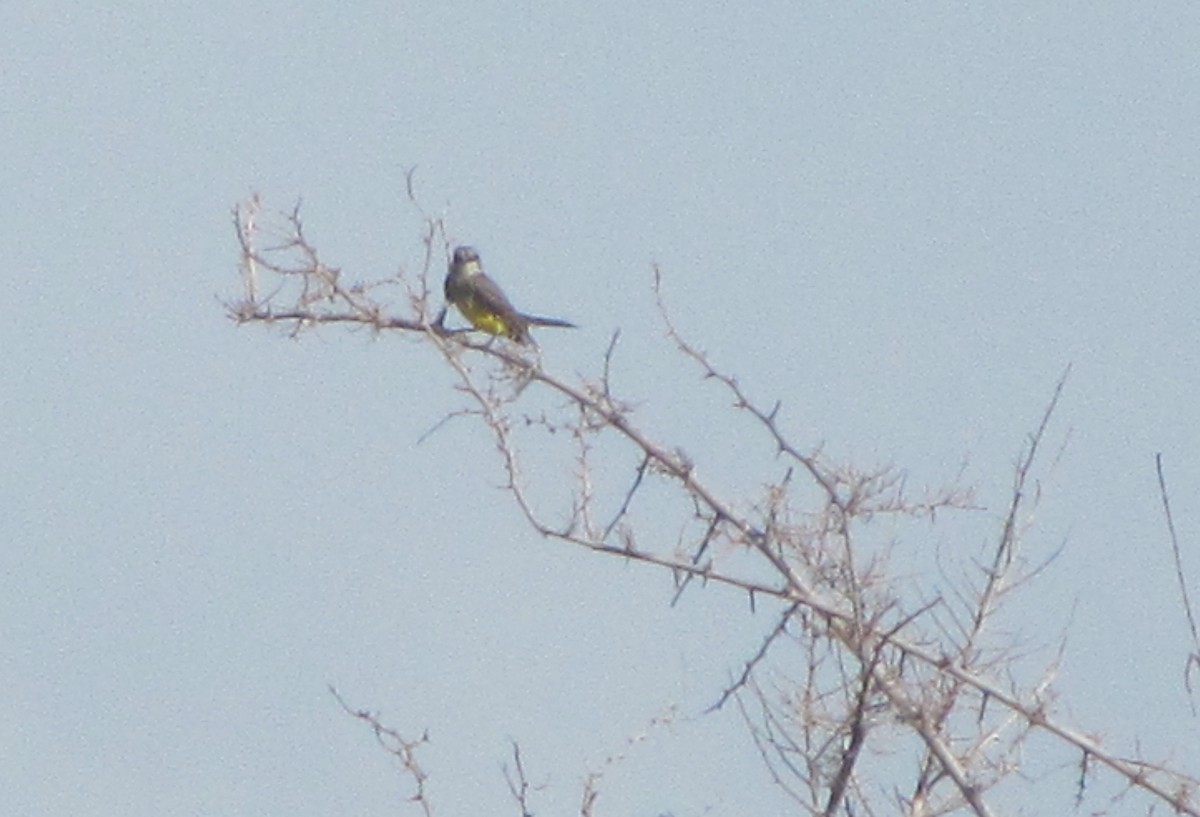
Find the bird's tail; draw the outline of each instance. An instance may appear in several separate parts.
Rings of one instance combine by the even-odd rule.
[[[578,328],[576,324],[562,319],[542,317],[531,315],[521,315],[530,325],[550,327],[573,328]]]

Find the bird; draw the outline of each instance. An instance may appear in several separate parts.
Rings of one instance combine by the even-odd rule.
[[[517,311],[501,289],[483,270],[478,252],[471,246],[459,246],[454,249],[444,284],[444,294],[447,301],[455,306],[465,319],[476,329],[495,336],[503,336],[522,344],[530,343],[529,326],[577,328],[575,324],[565,320],[525,314]]]

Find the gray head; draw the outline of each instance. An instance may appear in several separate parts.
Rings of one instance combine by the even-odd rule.
[[[473,262],[478,263],[480,259],[477,251],[472,246],[459,246],[454,249],[453,256],[453,265],[464,265]]]

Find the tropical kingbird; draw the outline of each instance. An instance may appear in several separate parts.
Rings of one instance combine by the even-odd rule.
[[[575,324],[564,320],[530,315],[518,312],[495,282],[484,273],[477,250],[468,246],[455,247],[444,285],[444,293],[447,301],[455,305],[464,318],[476,329],[495,335],[502,335],[520,343],[526,343],[530,340],[528,332],[530,325],[574,328]]]

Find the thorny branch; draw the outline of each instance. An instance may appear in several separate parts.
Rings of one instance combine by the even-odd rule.
[[[739,678],[731,685],[723,691],[719,699],[705,711],[713,712],[722,708],[728,701],[733,696],[748,683],[755,668],[766,656],[773,643],[786,633],[788,624],[799,608],[799,603],[792,605],[783,612],[772,631],[764,640],[756,654],[747,661]]]
[[[346,713],[368,725],[372,730],[379,744],[390,754],[396,758],[405,774],[412,779],[415,790],[409,801],[418,805],[426,817],[432,817],[433,811],[426,789],[427,775],[417,761],[416,753],[421,746],[429,743],[428,732],[415,740],[406,739],[396,730],[383,724],[377,715],[367,710],[352,709],[335,688],[330,686],[329,691]]]
[[[226,306],[237,323],[284,324],[294,334],[322,324],[345,324],[410,333],[430,343],[458,376],[459,388],[472,405],[452,416],[478,416],[492,432],[506,476],[506,485],[529,525],[545,537],[668,570],[685,584],[695,578],[780,602],[777,624],[718,703],[735,696],[744,715],[743,692],[761,701],[763,722],[752,734],[778,785],[798,796],[783,774],[810,789],[805,807],[814,813],[876,811],[857,776],[875,730],[902,728],[918,736],[925,750],[912,796],[900,803],[909,814],[932,815],[964,808],[977,815],[992,814],[984,795],[1020,767],[1016,750],[1031,730],[1045,732],[1143,792],[1180,813],[1200,816],[1195,778],[1161,766],[1117,756],[1087,735],[1060,722],[1049,710],[1051,674],[1024,691],[999,685],[991,676],[996,666],[981,650],[985,627],[1014,581],[1011,576],[1029,475],[1066,381],[1064,373],[1019,465],[1002,534],[960,640],[931,635],[923,620],[940,599],[906,613],[902,595],[873,559],[860,563],[856,529],[881,513],[934,519],[938,511],[974,509],[969,491],[946,490],[916,502],[905,496],[904,478],[890,469],[867,471],[833,464],[819,448],[806,453],[790,441],[779,424],[780,403],[766,410],[682,336],[672,322],[662,295],[660,270],[654,268],[654,293],[669,336],[680,352],[733,396],[735,409],[747,412],[791,465],[752,514],[744,512],[702,480],[692,459],[654,439],[632,422],[630,403],[617,397],[610,382],[618,334],[608,344],[599,378],[572,383],[544,370],[537,356],[506,342],[482,341],[443,326],[444,308],[434,309],[427,277],[446,248],[441,220],[426,216],[425,253],[416,283],[401,273],[369,284],[346,284],[340,270],[324,265],[304,234],[298,207],[285,215],[279,243],[263,250],[262,204],[257,198],[235,211],[245,297]],[[578,495],[568,522],[555,527],[545,522],[526,491],[514,431],[513,406],[530,387],[541,387],[577,409],[577,420],[567,423],[580,447]],[[638,543],[628,512],[650,474],[670,481],[691,503],[704,527],[687,558]],[[602,532],[592,526],[594,495],[587,436],[613,433],[632,446],[639,464]],[[430,814],[415,750],[423,741],[404,741],[368,713],[350,710],[346,711],[369,724],[417,783],[416,802]],[[808,658],[799,678],[784,676],[777,690],[769,693],[758,681],[774,645],[786,642]],[[807,476],[824,497],[824,508],[799,516],[788,506],[794,466]],[[705,553],[718,536],[734,550],[758,556],[751,570]],[[408,294],[408,311],[397,317],[376,296],[397,284]],[[516,773],[508,781],[524,814],[528,788],[515,746]],[[580,814],[592,814],[600,773],[586,780]],[[543,417],[526,419],[526,425],[558,426]]]

